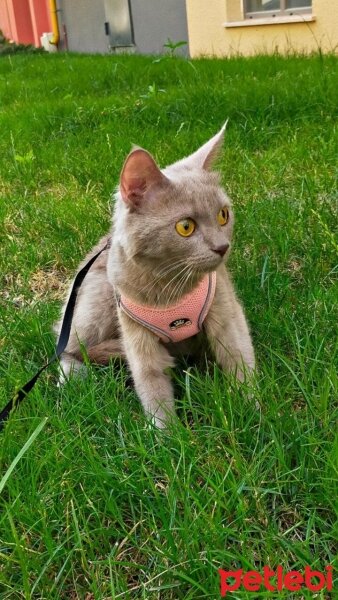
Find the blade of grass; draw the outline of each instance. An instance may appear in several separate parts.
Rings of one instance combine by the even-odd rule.
[[[43,429],[48,421],[48,417],[45,417],[39,424],[32,433],[24,445],[14,459],[11,464],[2,478],[0,482],[0,495],[3,490],[11,474],[20,460],[33,443],[39,434]]]

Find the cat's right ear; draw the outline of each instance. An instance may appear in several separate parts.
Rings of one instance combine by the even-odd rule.
[[[123,167],[120,178],[120,192],[125,203],[132,209],[138,208],[149,189],[156,185],[163,185],[167,180],[155,162],[152,156],[145,150],[141,148],[135,148],[128,156]]]

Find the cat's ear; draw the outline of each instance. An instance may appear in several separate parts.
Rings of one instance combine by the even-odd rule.
[[[198,168],[206,170],[211,170],[219,157],[223,147],[224,135],[227,124],[227,120],[220,131],[201,147],[191,155],[179,162],[188,168]]]
[[[137,208],[148,190],[155,185],[164,185],[167,179],[160,170],[153,158],[146,150],[136,146],[128,156],[123,166],[120,178],[120,190],[123,199],[130,208]]]

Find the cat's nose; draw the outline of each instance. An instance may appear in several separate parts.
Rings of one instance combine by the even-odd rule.
[[[218,254],[222,257],[224,256],[229,247],[229,245],[228,243],[221,246],[214,248],[212,248],[213,251]]]

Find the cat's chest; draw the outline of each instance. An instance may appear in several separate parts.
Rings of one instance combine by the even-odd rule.
[[[176,343],[196,335],[201,331],[204,320],[208,313],[214,298],[216,286],[216,272],[205,274],[197,285],[189,292],[182,296],[180,300],[173,304],[168,303],[167,306],[162,307],[141,303],[136,301],[124,294],[118,294],[118,307],[133,320],[142,326],[151,331],[161,339],[164,343],[174,342]]]

